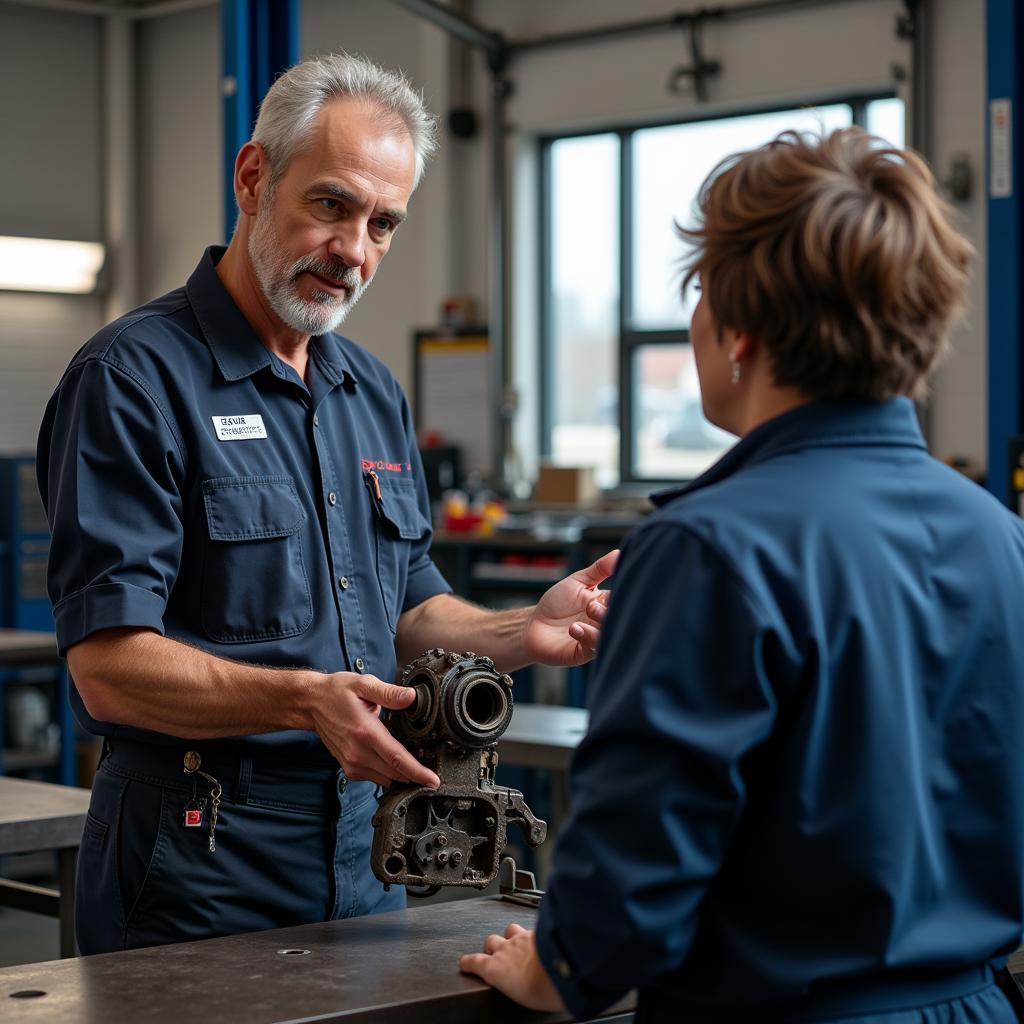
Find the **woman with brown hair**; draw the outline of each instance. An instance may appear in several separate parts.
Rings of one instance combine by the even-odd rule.
[[[659,508],[625,544],[590,691],[590,728],[571,766],[571,808],[535,933],[514,925],[459,964],[526,1005],[593,1015],[633,987],[639,990],[638,1022],[843,1021],[925,1024],[1013,1022],[1015,1014],[995,981],[1021,940],[1024,917],[1024,525],[986,492],[928,455],[914,409],[964,302],[971,247],[955,230],[922,160],[852,128],[818,140],[790,134],[722,164],[702,189],[700,226],[681,232],[696,248],[690,270],[704,290],[690,328],[706,416],[742,439],[700,479],[654,497]]]

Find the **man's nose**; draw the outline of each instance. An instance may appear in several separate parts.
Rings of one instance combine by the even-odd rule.
[[[365,261],[365,225],[357,222],[349,222],[339,228],[332,238],[329,247],[329,252],[331,256],[343,262],[350,268],[360,268]]]

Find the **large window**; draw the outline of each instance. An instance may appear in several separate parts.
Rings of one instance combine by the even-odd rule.
[[[904,109],[900,99],[871,97],[813,107],[553,138],[545,142],[542,198],[545,247],[542,268],[544,300],[542,446],[544,454],[559,464],[594,466],[604,487],[625,481],[685,479],[699,474],[735,440],[703,418],[688,331],[694,295],[679,296],[682,266],[687,253],[674,231],[675,222],[692,223],[697,190],[708,173],[727,155],[765,143],[785,129],[824,133],[857,122],[897,146],[903,146]]]

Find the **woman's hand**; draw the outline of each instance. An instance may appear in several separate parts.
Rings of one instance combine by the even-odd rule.
[[[537,955],[534,931],[526,929],[512,922],[503,935],[491,934],[485,939],[482,953],[466,954],[460,958],[459,967],[464,973],[475,974],[488,984],[521,1005],[534,1010],[551,1011],[564,1011],[565,1007],[557,990],[547,974]]]

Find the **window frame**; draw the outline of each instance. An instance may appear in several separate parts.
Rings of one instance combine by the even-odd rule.
[[[632,325],[633,212],[632,207],[632,136],[637,132],[653,128],[677,126],[825,106],[844,105],[851,107],[852,125],[866,127],[868,104],[881,100],[901,98],[895,87],[823,93],[790,101],[783,99],[708,112],[696,111],[684,117],[670,117],[626,123],[605,123],[575,130],[538,135],[539,204],[538,219],[540,249],[538,263],[539,286],[538,361],[539,386],[538,451],[543,459],[552,455],[553,411],[554,396],[552,366],[552,267],[551,154],[553,145],[562,140],[614,134],[619,139],[619,243],[618,359],[619,488],[642,484],[655,488],[688,478],[640,476],[636,475],[636,440],[633,433],[634,367],[636,354],[648,345],[690,344],[689,329],[639,329]]]

